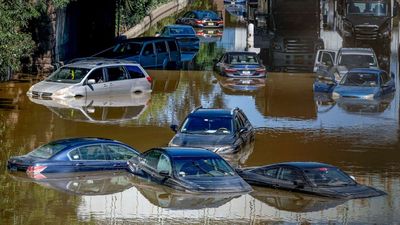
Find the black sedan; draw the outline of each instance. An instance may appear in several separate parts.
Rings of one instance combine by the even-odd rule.
[[[282,163],[250,168],[245,168],[238,170],[239,175],[250,184],[301,192],[328,197],[348,199],[373,197],[386,194],[385,192],[371,187],[359,184],[351,177],[338,168],[331,165],[314,162],[289,162],[287,163]]]
[[[176,20],[176,24],[181,24],[190,25],[194,27],[209,28],[219,28],[224,26],[223,21],[223,20],[216,12],[208,10],[194,10],[186,12],[181,18],[180,18]]]
[[[252,190],[251,186],[244,181],[232,168],[226,161],[217,154],[205,149],[195,148],[169,148],[157,148],[151,149],[142,154],[138,157],[127,162],[131,171],[135,175],[152,181],[181,191],[201,193],[221,192],[228,193],[241,193],[248,192]]]
[[[256,52],[248,52],[244,51],[242,52],[227,52],[218,60],[214,66],[214,68],[220,75],[235,78],[262,78],[266,77],[266,70],[258,56]]]

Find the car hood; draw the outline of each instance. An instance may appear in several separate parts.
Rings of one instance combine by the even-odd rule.
[[[338,93],[342,96],[360,97],[372,94],[376,94],[378,90],[378,87],[369,87],[351,86],[345,86],[339,85],[333,90]]]
[[[53,93],[61,89],[73,86],[74,84],[63,83],[53,82],[43,81],[34,85],[32,89],[30,90],[33,91],[42,92]]]
[[[374,197],[383,195],[387,194],[385,192],[372,187],[367,186],[358,184],[356,185],[345,186],[335,187],[322,187],[318,188],[317,192],[323,196],[339,198],[351,199],[356,198],[363,198]]]
[[[221,192],[228,193],[226,192],[235,193],[244,192],[248,192],[252,190],[251,186],[244,181],[241,177],[237,176],[232,176],[222,177],[212,177],[190,178],[185,178],[181,180],[187,184],[191,187],[188,191],[199,192]]]
[[[376,25],[380,27],[388,18],[389,17],[379,16],[375,16],[377,17],[371,16],[354,15],[350,15],[347,17],[349,22],[350,20],[354,26],[362,25],[363,26],[369,26]]]
[[[207,148],[213,150],[215,147],[220,146],[233,145],[234,141],[234,136],[232,135],[226,135],[198,134],[189,134],[179,133],[174,136],[170,143],[173,144],[180,146],[191,147],[200,147]],[[209,148],[209,146],[213,146],[213,149]]]

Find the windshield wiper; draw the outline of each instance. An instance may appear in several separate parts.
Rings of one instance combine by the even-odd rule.
[[[192,164],[198,168],[205,173],[210,175],[214,177],[216,175],[214,175],[200,166],[198,162],[194,161]]]

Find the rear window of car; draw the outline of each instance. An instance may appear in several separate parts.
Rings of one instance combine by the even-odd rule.
[[[44,145],[37,148],[28,154],[28,156],[45,159],[49,159],[50,158],[68,146],[60,144],[54,144],[50,143],[45,145]]]
[[[215,20],[219,19],[219,17],[217,13],[210,11],[206,11],[202,12],[198,12],[198,18],[201,19],[207,18]]]
[[[126,66],[127,69],[132,80],[133,79],[146,77],[145,76],[143,72],[139,67],[135,66]]]

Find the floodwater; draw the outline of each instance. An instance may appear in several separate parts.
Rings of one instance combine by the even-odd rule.
[[[338,224],[400,224],[400,196],[399,92],[382,100],[366,101],[334,101],[323,95],[314,95],[312,88],[314,73],[270,73],[265,81],[254,81],[249,85],[223,78],[213,73],[207,61],[223,48],[241,50],[244,28],[228,27],[221,38],[203,44],[194,66],[197,70],[168,71],[152,70],[148,71],[154,80],[152,93],[77,99],[65,101],[57,101],[29,99],[25,94],[32,83],[0,83],[0,224],[124,224],[307,224],[311,223]],[[168,126],[181,122],[190,111],[199,105],[217,108],[241,107],[257,130],[254,149],[242,153],[230,163],[243,167],[261,165],[286,161],[317,161],[336,165],[355,177],[359,183],[370,185],[387,192],[386,196],[365,199],[339,200],[324,198],[264,188],[255,188],[254,192],[244,195],[191,195],[179,192],[138,179],[127,173],[97,173],[89,175],[64,176],[45,181],[34,181],[19,173],[9,173],[6,169],[6,161],[10,156],[24,154],[40,145],[59,138],[90,136],[110,138],[124,142],[141,151],[154,147],[167,145],[174,134]],[[393,52],[390,68],[397,72],[397,56]]]

